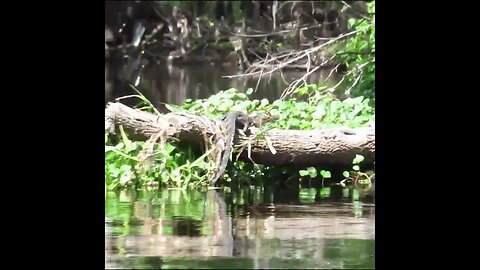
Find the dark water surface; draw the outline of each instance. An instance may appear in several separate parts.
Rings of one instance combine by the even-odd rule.
[[[291,82],[302,77],[306,71],[286,71],[282,73],[276,72],[261,77],[257,76],[226,78],[225,76],[237,75],[239,72],[236,67],[224,66],[220,64],[199,64],[179,67],[160,63],[151,63],[146,60],[144,64],[133,65],[130,60],[116,60],[105,61],[105,102],[113,101],[119,97],[136,94],[131,85],[142,92],[157,108],[162,103],[181,104],[187,99],[200,99],[207,98],[223,90],[234,88],[243,91],[249,88],[257,89],[250,98],[255,99],[261,99],[265,98],[271,101],[278,99]],[[313,73],[308,79],[307,83],[320,83],[324,82],[331,86],[335,85],[340,79],[340,75],[329,70],[321,70]],[[121,101],[129,105],[135,105],[138,99],[134,99],[128,104],[127,100]]]
[[[302,188],[295,190],[288,190],[271,187],[251,187],[223,192],[213,190],[209,192],[172,190],[148,191],[128,191],[106,194],[105,240],[105,267],[111,269],[117,268],[154,269],[203,268],[234,268],[239,269],[266,268],[333,268],[337,269],[356,268],[375,268],[375,220],[374,187],[350,187],[332,186],[321,188]]]

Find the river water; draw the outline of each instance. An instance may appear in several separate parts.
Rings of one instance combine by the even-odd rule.
[[[274,187],[246,187],[222,192],[213,190],[206,192],[193,190],[125,191],[118,193],[109,192],[106,196],[105,239],[105,268],[165,269],[196,268],[208,269],[221,268],[252,269],[283,268],[299,269],[314,268],[345,269],[350,268],[375,268],[375,220],[374,187],[345,187],[333,185],[320,188],[307,188],[289,189]]]
[[[285,88],[294,80],[302,77],[306,71],[294,70],[282,72],[275,72],[267,76],[255,76],[228,78],[226,76],[239,75],[238,69],[232,63],[216,64],[199,64],[184,66],[176,66],[151,62],[154,60],[127,58],[125,59],[111,59],[105,62],[105,102],[112,101],[119,97],[136,94],[132,87],[134,87],[147,97],[158,108],[161,103],[180,104],[189,98],[193,100],[207,98],[223,90],[234,88],[243,91],[249,88],[256,90],[251,97],[255,99],[261,99],[265,98],[272,101],[280,97]],[[328,70],[320,70],[315,72],[307,79],[307,83],[315,83],[324,82],[332,86],[338,82],[341,76]],[[125,100],[121,101],[133,106],[138,100],[132,100],[130,104]]]

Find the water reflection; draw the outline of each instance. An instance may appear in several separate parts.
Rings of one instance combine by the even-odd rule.
[[[293,202],[285,196],[280,197],[274,189],[248,188],[221,194],[215,190],[207,192],[171,190],[111,193],[107,194],[106,203],[105,234],[106,268],[280,268],[374,268],[375,224],[375,208],[371,200],[372,194],[367,189],[332,186],[328,195],[324,188],[317,189],[316,195],[313,201],[302,203],[299,195],[306,190],[294,191],[298,201]]]
[[[274,73],[270,76],[266,76],[259,81],[259,77],[248,77],[226,78],[222,76],[236,75],[238,71],[237,66],[227,66],[209,63],[184,66],[175,66],[142,58],[140,64],[136,64],[137,60],[133,57],[122,59],[115,58],[105,61],[105,102],[111,101],[118,97],[136,94],[130,85],[134,85],[154,104],[159,107],[160,103],[181,104],[188,98],[195,100],[209,97],[224,89],[235,88],[241,90],[245,90],[249,88],[258,89],[251,98],[260,99],[266,98],[272,101],[278,99],[288,85],[285,81],[289,83],[303,76],[305,71],[297,70],[286,71],[282,74],[278,72]],[[307,81],[311,83],[318,83],[323,82],[328,78],[328,84],[334,86],[342,76],[336,73],[331,74],[331,70],[319,70],[311,75]],[[133,106],[137,100],[131,104],[126,103]]]

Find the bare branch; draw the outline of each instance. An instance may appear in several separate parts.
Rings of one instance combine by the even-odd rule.
[[[337,41],[357,33],[360,30],[355,30],[332,39],[325,43],[308,49],[303,50],[299,52],[292,53],[286,54],[278,56],[274,56],[269,62],[278,60],[280,63],[278,65],[270,66],[272,68],[270,70],[264,73],[266,75],[274,72],[286,67],[291,64],[306,57],[310,54],[314,53],[327,46]],[[227,76],[222,77],[229,78],[240,77],[256,75],[256,74],[263,73],[263,69],[265,69],[267,61],[259,61],[261,62],[252,64],[252,71],[248,73],[244,74],[235,75]],[[291,55],[295,56],[280,62],[279,58],[285,58]],[[262,72],[258,71],[261,68]]]
[[[305,85],[307,84],[306,79],[309,76],[314,72],[320,68],[322,66],[316,66],[316,67],[309,71],[301,77],[301,78],[294,81],[285,89],[280,98],[281,99],[283,99],[289,95],[291,95],[299,85],[301,81],[302,82],[303,81]]]
[[[333,73],[334,72],[336,72],[338,68],[341,64],[337,64],[329,73],[327,77],[325,78],[324,82],[328,81],[328,80],[331,76]]]
[[[349,8],[355,13],[360,16],[364,19],[369,20],[367,21],[371,21],[371,18],[368,17],[362,14],[356,10],[354,8],[344,1],[341,1],[343,5]]]

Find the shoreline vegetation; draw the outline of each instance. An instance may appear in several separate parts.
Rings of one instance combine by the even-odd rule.
[[[229,77],[259,76],[266,79],[271,73],[293,68],[303,70],[305,75],[288,83],[279,99],[272,102],[249,98],[255,89],[227,89],[203,100],[188,100],[179,105],[166,104],[169,113],[161,113],[140,93],[130,97],[138,100],[138,106],[132,108],[113,102],[108,104],[105,111],[105,168],[106,190],[116,190],[131,187],[211,188],[211,177],[218,166],[218,157],[224,149],[225,140],[223,116],[232,111],[240,111],[249,115],[264,115],[249,136],[238,135],[226,173],[219,182],[220,187],[237,180],[247,184],[264,183],[276,175],[286,179],[303,178],[367,184],[371,184],[375,177],[375,2],[308,2],[271,1],[260,8],[258,1],[252,1],[253,6],[242,6],[244,2],[215,1],[206,3],[171,1],[137,1],[130,28],[125,26],[121,32],[106,18],[106,58],[112,58],[127,54],[134,58],[148,57],[177,64],[191,64],[196,61],[203,62],[228,61],[244,72]],[[343,75],[335,86],[329,86],[323,82],[307,83],[308,77],[320,68],[328,68]],[[206,5],[220,5],[224,10],[210,14]]]

